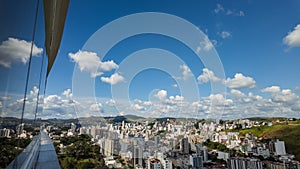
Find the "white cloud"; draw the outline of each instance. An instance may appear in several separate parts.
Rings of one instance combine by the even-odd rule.
[[[109,106],[114,106],[116,103],[116,101],[112,99],[109,100],[104,103]]]
[[[203,45],[203,49],[206,51],[208,51],[212,49],[214,45],[209,41],[208,37],[207,36],[204,40]]]
[[[44,103],[47,104],[52,103],[58,105],[56,104],[60,104],[63,102],[61,101],[62,99],[60,96],[56,95],[50,95],[48,96],[44,99]]]
[[[154,96],[158,98],[159,100],[164,101],[165,100],[167,95],[167,91],[165,90],[161,90],[157,92]]]
[[[299,112],[300,110],[300,101],[297,102],[297,103],[293,105],[291,109],[294,111]]]
[[[74,107],[75,104],[77,104],[79,103],[75,101],[70,98],[70,97],[72,94],[70,89],[66,89],[61,95],[50,95],[45,97],[44,100],[43,107],[43,111],[42,115],[46,117],[49,117],[54,118],[52,117],[61,118],[74,118],[76,115]]]
[[[202,102],[201,104],[200,101],[194,101],[196,102],[192,102],[191,105],[192,107],[196,107],[199,108],[203,106]]]
[[[90,115],[90,111],[89,106],[92,110],[94,106],[90,106],[94,101],[88,98],[84,100],[83,105],[79,105],[79,103],[69,98],[72,95],[69,88],[59,95],[54,94],[45,96],[44,100],[39,103],[38,111],[37,114],[39,118],[75,118],[78,111],[79,115],[86,116]],[[15,117],[19,117],[19,114],[22,110],[23,99],[22,96],[14,95],[9,102],[7,102],[2,110],[1,114],[7,116]],[[33,87],[28,96],[26,100],[26,104],[24,118],[34,118],[34,114],[36,103],[37,105],[36,99],[36,95],[38,91],[38,87]],[[74,107],[76,103],[76,114]]]
[[[178,84],[172,84],[171,86],[175,88],[178,88]]]
[[[262,100],[263,99],[262,96],[256,95],[254,95],[251,91],[250,93],[249,91],[248,96],[252,101],[257,100]]]
[[[57,94],[46,96],[44,99],[44,103],[43,108],[47,110],[56,111],[60,112],[60,111],[64,112],[63,109],[67,109],[71,108],[73,111],[73,106],[75,102],[71,97],[72,97],[72,94],[70,89],[66,89],[61,95],[55,95]]]
[[[93,103],[95,104],[91,104],[89,108],[89,110],[94,111],[101,111],[102,109],[102,104],[100,103]]]
[[[183,101],[184,99],[184,97],[182,96],[177,95],[175,96],[171,96],[170,95],[169,100],[178,101]]]
[[[236,98],[241,98],[245,97],[245,94],[240,91],[235,89],[231,89],[230,93],[231,95],[232,96]]]
[[[217,4],[217,6],[214,10],[215,14],[216,13],[224,12],[225,11],[224,7],[220,4]]]
[[[101,77],[101,81],[107,83],[111,84],[112,85],[116,84],[120,82],[123,82],[124,81],[124,77],[122,76],[118,73],[115,73],[113,74],[109,77]]]
[[[219,36],[223,38],[224,39],[229,38],[231,35],[231,33],[227,31],[223,31],[219,33]]]
[[[279,86],[270,86],[272,87],[268,87],[261,90],[263,92],[268,92],[273,93],[280,92],[280,90],[281,90]]]
[[[20,40],[16,38],[11,38],[11,37],[7,40],[2,42],[2,43],[0,46],[0,65],[1,65],[7,68],[11,67],[11,64],[19,62],[26,64],[29,59],[30,55],[31,46],[31,42],[28,42],[24,40]],[[42,48],[38,48],[34,43],[33,45],[33,49],[32,56],[36,56],[42,53],[43,49]]]
[[[244,75],[240,73],[236,73],[234,77],[234,78],[230,79],[232,78],[227,78],[225,81],[225,85],[230,88],[234,89],[245,88],[254,88],[256,85],[256,81],[251,77],[244,76]]]
[[[221,94],[211,94],[209,97],[209,98],[211,102],[215,102],[216,105],[230,105],[234,102],[230,99],[225,99],[225,97]]]
[[[226,98],[224,94],[212,94],[207,97],[201,97],[201,99],[193,102],[189,102],[180,95],[168,96],[168,92],[165,90],[160,90],[156,92],[154,96],[160,100],[152,102],[137,99],[133,100],[133,104],[129,107],[122,103],[122,100],[117,100],[122,112],[119,112],[113,107],[117,101],[105,98],[97,98],[97,102],[95,104],[95,98],[81,98],[78,100],[74,101],[70,99],[72,95],[71,90],[67,89],[59,95],[50,95],[45,97],[45,102],[43,105],[44,109],[41,118],[72,118],[76,117],[76,112],[79,117],[95,116],[99,116],[101,112],[101,116],[112,116],[122,114],[133,114],[145,117],[167,117],[165,116],[178,117],[211,118],[221,116],[225,119],[231,119],[244,118],[256,116],[270,117],[275,116],[295,117],[299,118],[300,102],[300,98],[290,89],[280,90],[280,86],[272,86],[260,90],[263,92],[271,92],[272,95],[263,97],[258,94],[250,92],[246,94],[236,89],[231,89],[229,95],[230,99]],[[0,96],[0,100],[1,116],[12,116],[19,117],[19,112],[21,111],[23,102],[22,96],[10,96],[10,99],[5,99],[7,103],[1,102],[3,100]],[[33,87],[26,101],[25,118],[33,118],[36,103],[34,100],[38,91],[38,87]],[[76,105],[76,109],[74,109],[74,105]]]
[[[138,104],[134,104],[132,107],[134,110],[142,111],[146,110],[144,109],[146,108]]]
[[[84,71],[89,72],[91,77],[94,77],[99,76],[103,74],[103,72],[110,71],[118,68],[118,65],[113,61],[112,60],[103,62],[101,61],[99,56],[97,56],[97,54],[93,52],[83,51],[80,50],[76,53],[69,53],[69,56],[72,61],[77,63],[79,67],[80,71]]]
[[[217,14],[222,13],[227,15],[238,16],[245,16],[245,13],[243,11],[239,10],[239,11],[231,9],[225,9],[221,4],[217,4],[217,6],[214,10],[215,13]]]
[[[34,86],[32,90],[30,92],[30,97],[36,97],[39,91],[38,87]]]
[[[300,24],[298,24],[294,29],[293,31],[289,32],[287,36],[285,38],[284,36],[283,43],[289,46],[290,47],[300,47]]]
[[[66,98],[71,99],[73,95],[71,91],[71,89],[66,89],[68,90],[63,91],[62,96],[63,94]]]
[[[145,101],[144,100],[143,105],[148,106],[152,105],[152,102],[150,101]]]
[[[137,99],[134,100],[135,103],[131,105],[131,107],[134,111],[138,110],[139,111],[143,111],[147,110],[147,107],[148,109],[150,105],[151,107],[152,103],[149,101],[144,101]]]
[[[178,95],[167,97],[167,92],[159,92],[163,102],[154,102],[144,101],[136,99],[131,106],[122,107],[122,111],[119,112],[110,106],[110,103],[114,104],[116,102],[112,100],[102,99],[103,103],[95,102],[93,98],[86,98],[76,101],[76,112],[79,117],[99,116],[99,110],[102,116],[113,116],[121,114],[133,114],[145,117],[164,117],[168,116],[175,117],[213,118],[222,116],[222,119],[231,119],[244,118],[256,116],[270,117],[275,116],[299,117],[300,103],[299,97],[293,93],[289,88],[276,93],[272,93],[272,97],[270,99],[251,93],[251,92],[246,95],[240,91],[235,89],[231,89],[230,92],[231,99],[226,98],[221,94],[212,94],[207,97],[203,97],[199,100],[195,102],[186,102],[182,96]],[[74,107],[75,103],[66,102],[63,95],[52,95],[45,97],[46,101],[42,115],[43,118],[67,118],[76,117]],[[2,105],[2,115],[7,116],[15,114],[14,117],[19,115],[15,112],[20,112],[22,107],[22,99],[13,99],[14,103],[12,104]],[[33,104],[30,96],[27,101],[25,118],[32,117],[32,112],[34,109],[35,104]],[[122,101],[118,101],[122,106]]]
[[[180,69],[182,70],[183,80],[186,80],[190,78],[191,76],[192,78],[192,74],[190,69],[187,65],[183,64],[184,65],[180,65]]]
[[[299,97],[289,89],[285,89],[280,92],[276,93],[272,96],[272,101],[276,102],[283,103],[290,105],[293,104],[299,100]]]
[[[0,101],[7,101],[11,99],[11,97],[7,96],[0,96]]]
[[[167,99],[162,103],[168,106],[167,107],[170,111],[171,109],[175,111],[175,110],[179,110],[180,108],[181,107],[182,107],[184,101],[184,97],[179,95],[175,95],[177,96],[170,96],[169,99]]]
[[[148,106],[152,105],[152,102],[150,101],[144,101],[137,99],[135,99],[134,102],[141,105]]]
[[[211,94],[211,95],[207,97],[204,100],[204,104],[206,108],[207,106],[207,112],[205,113],[212,113],[212,112],[216,114],[216,115],[221,113],[222,115],[222,109],[226,107],[228,108],[232,106],[233,106],[233,100],[229,99],[227,99],[221,94]]]
[[[197,79],[200,84],[203,83],[208,83],[209,81],[216,82],[221,80],[219,78],[215,76],[214,72],[206,68],[202,68],[204,69],[202,71],[204,72],[200,75],[199,75]]]
[[[205,51],[209,51],[213,48],[216,43],[217,45],[217,41],[216,40],[212,40],[212,42],[209,40],[207,36],[204,38],[205,39],[201,41],[199,45],[196,49],[196,52],[199,53],[203,50]]]

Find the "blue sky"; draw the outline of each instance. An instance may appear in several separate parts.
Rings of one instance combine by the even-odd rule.
[[[299,117],[300,107],[300,80],[299,76],[300,50],[300,1],[295,1],[249,1],[153,1],[149,2],[139,1],[93,1],[87,2],[71,1],[65,26],[65,30],[58,55],[49,77],[45,98],[51,96],[45,104],[44,117],[74,117],[74,105],[78,104],[76,113],[87,115],[104,115],[135,114],[145,116],[174,116],[184,108],[187,112],[180,114],[187,117],[191,116],[208,117],[215,111],[220,112],[224,109],[223,118],[236,118],[236,114],[244,114],[248,116],[278,116]],[[197,27],[207,36],[210,41],[207,45],[211,45],[217,52],[224,69],[225,77],[223,78],[217,73],[205,67],[195,52],[176,39],[161,35],[153,34],[142,34],[127,38],[115,45],[99,63],[104,65],[97,76],[90,77],[95,54],[98,58],[100,53],[96,51],[86,51],[84,46],[95,32],[105,25],[117,19],[128,15],[143,12],[157,12],[169,14],[179,17],[191,23]],[[17,112],[9,109],[23,92],[28,60],[20,60],[25,55],[14,57],[19,50],[24,53],[29,52],[25,45],[31,41],[35,1],[26,2],[2,1],[0,7],[0,19],[2,24],[0,38],[0,68],[1,82],[0,86],[2,115],[8,116]],[[184,63],[176,65],[178,61],[161,59],[168,68],[176,67],[176,74],[169,74],[159,69],[150,69],[138,72],[133,80],[126,79],[126,74],[120,71],[122,62],[132,54],[141,50],[151,48],[157,48],[169,51],[176,55]],[[33,57],[33,64],[29,87],[31,89],[38,85],[38,79],[44,39],[42,4],[40,4],[35,44],[37,57]],[[130,105],[110,106],[110,102],[114,100],[111,87],[117,87],[123,84],[129,84],[128,92]],[[73,93],[77,97],[71,98],[74,85],[72,81],[76,72],[95,82],[94,86],[89,83],[81,82],[79,93]],[[212,82],[223,86],[228,93],[213,93],[211,89]],[[188,86],[187,95],[181,93],[179,83]],[[189,100],[190,94],[199,95],[200,100]],[[208,108],[214,102],[223,105],[212,109]],[[55,101],[61,103],[61,109],[55,109]],[[98,41],[100,46],[106,42],[99,37]],[[130,28],[135,25],[127,25],[118,29]],[[192,105],[196,106],[194,110],[185,109]],[[130,65],[133,66],[140,65],[141,61]],[[196,83],[197,91],[192,87]],[[88,91],[94,92],[95,98]],[[147,24],[146,21],[137,24]],[[12,50],[7,53],[7,48]],[[30,109],[27,116],[30,117]]]

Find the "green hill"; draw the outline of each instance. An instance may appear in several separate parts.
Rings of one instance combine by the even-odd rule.
[[[295,123],[292,123],[288,124],[279,124],[271,126],[267,126],[253,127],[249,129],[236,130],[234,131],[238,131],[241,135],[245,135],[245,134],[250,132],[254,135],[258,137],[262,137],[266,139],[275,138],[285,141],[285,144],[287,153],[295,155],[297,160],[300,161],[300,124]]]

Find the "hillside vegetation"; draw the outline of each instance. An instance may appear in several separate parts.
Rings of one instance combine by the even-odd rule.
[[[296,122],[292,122],[294,123],[284,124],[278,124],[271,126],[265,126],[253,127],[249,129],[233,130],[231,131],[237,131],[242,135],[244,135],[251,132],[254,136],[261,137],[265,139],[276,138],[285,141],[285,144],[287,153],[295,155],[297,160],[300,161],[300,124]]]

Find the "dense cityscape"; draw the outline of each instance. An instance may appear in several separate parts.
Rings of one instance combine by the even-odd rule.
[[[299,157],[299,149],[297,156],[288,152],[294,151],[290,145],[287,152],[286,142],[269,134],[266,129],[288,126],[300,128],[300,121],[296,119],[279,118],[267,119],[258,119],[229,120],[217,122],[206,120],[163,118],[155,120],[151,119],[146,119],[136,116],[130,115],[128,116],[103,119],[98,117],[99,121],[94,119],[92,123],[89,118],[82,119],[82,125],[72,120],[59,125],[51,124],[45,121],[44,126],[53,142],[59,158],[60,162],[62,168],[71,168],[77,165],[83,168],[123,168],[146,169],[196,168],[226,168],[233,169],[244,168],[259,169],[268,168],[273,169],[288,168],[300,168]],[[1,138],[14,139],[18,133],[20,138],[27,139],[33,138],[33,133],[25,130],[23,125],[18,125],[16,130],[3,128],[0,131]],[[260,130],[263,135],[258,137]],[[294,135],[295,138],[300,135]]]

